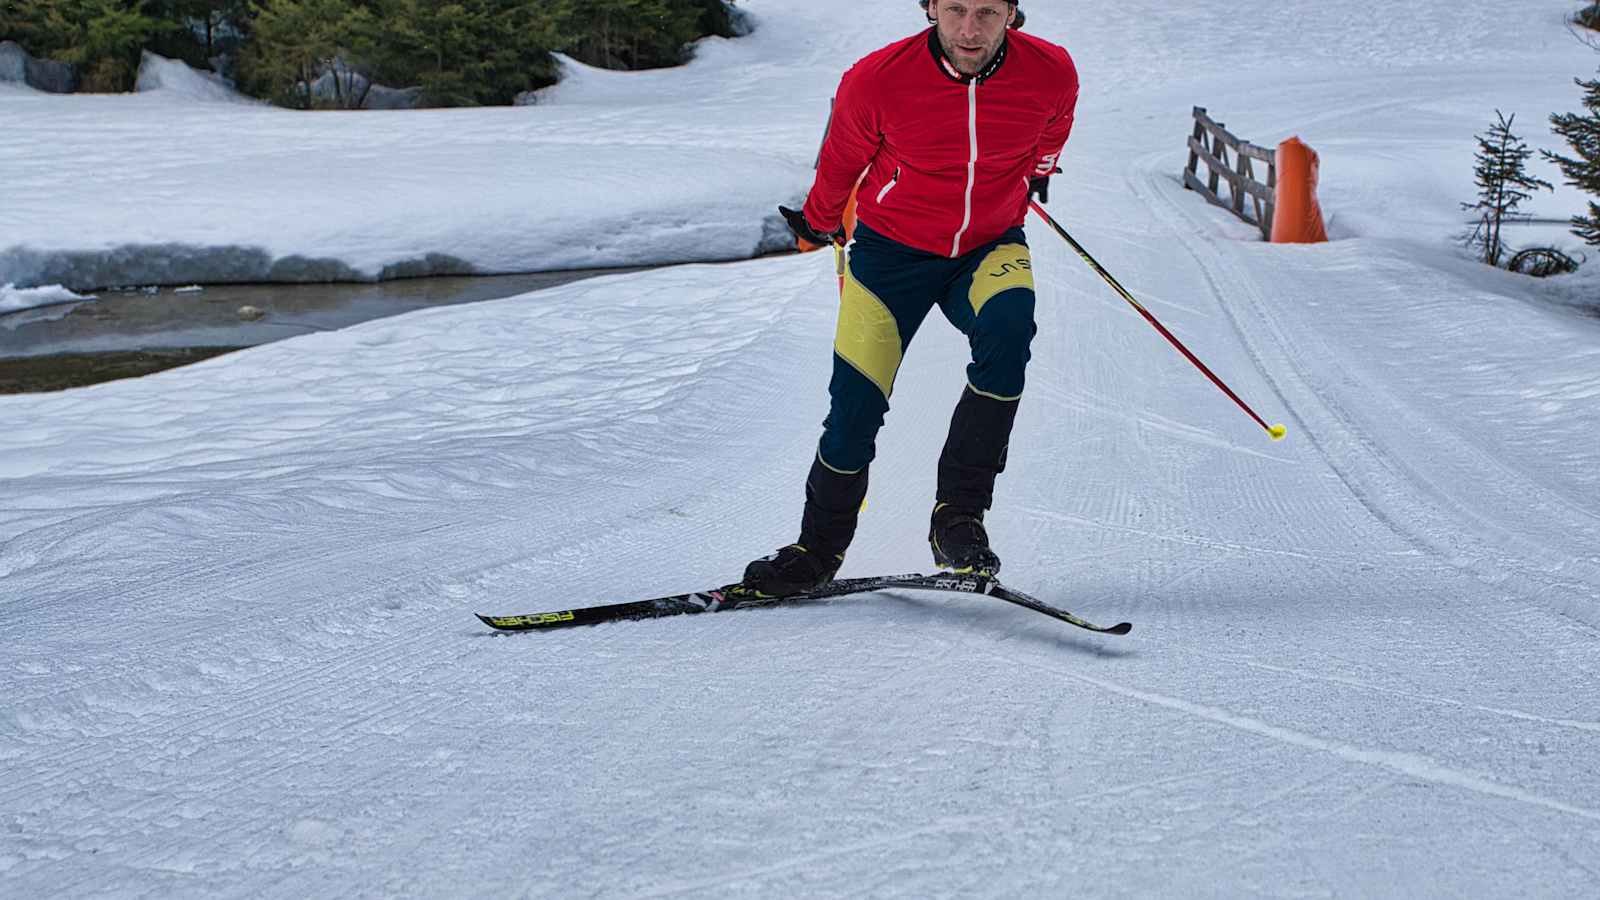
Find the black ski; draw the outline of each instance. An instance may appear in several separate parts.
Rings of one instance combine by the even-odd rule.
[[[766,597],[745,590],[736,583],[712,590],[630,602],[524,615],[497,617],[478,614],[478,618],[490,627],[504,631],[544,630],[595,624],[612,621],[647,619],[686,614],[695,614],[827,598],[890,589],[925,590],[983,595],[1000,599],[1093,632],[1116,635],[1129,634],[1133,625],[1124,622],[1110,627],[1097,625],[1021,592],[1005,587],[991,576],[942,573],[931,575],[912,574],[836,580],[809,592],[781,597]]]

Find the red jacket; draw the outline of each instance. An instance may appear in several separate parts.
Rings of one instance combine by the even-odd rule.
[[[1011,29],[995,60],[977,77],[962,76],[945,59],[933,28],[867,55],[844,73],[814,182],[803,211],[809,223],[824,232],[838,228],[851,190],[866,169],[858,195],[858,219],[893,240],[928,252],[953,257],[995,239],[1025,219],[1029,176],[1050,174],[1071,129],[1079,87],[1076,67],[1063,47]]]

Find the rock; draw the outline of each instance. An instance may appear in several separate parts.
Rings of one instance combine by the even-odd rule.
[[[312,96],[321,100],[344,104],[345,108],[351,108],[347,98],[364,96],[360,108],[386,110],[417,108],[424,90],[420,87],[396,88],[371,83],[365,76],[346,67],[342,59],[336,59],[332,67],[326,70],[310,84],[310,92]]]
[[[24,83],[26,79],[26,61],[31,58],[19,45],[11,41],[0,41],[0,82],[15,83]]]
[[[388,110],[415,109],[420,101],[423,93],[423,87],[413,87],[397,89],[381,85],[373,85],[365,99],[364,109],[373,110]]]
[[[38,90],[61,94],[72,93],[76,91],[78,84],[76,68],[68,64],[49,60],[32,59],[27,70],[29,83]]]
[[[75,68],[69,64],[34,58],[18,44],[12,41],[0,41],[0,82],[22,83],[37,90],[55,93],[72,93],[77,88],[77,77]]]

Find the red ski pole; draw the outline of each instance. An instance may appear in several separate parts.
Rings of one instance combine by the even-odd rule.
[[[1270,435],[1274,441],[1282,440],[1287,433],[1284,425],[1269,425],[1141,304],[1108,272],[1055,220],[1035,201],[1030,199],[1030,207],[1047,223],[1078,253],[1080,257],[1196,367]]]

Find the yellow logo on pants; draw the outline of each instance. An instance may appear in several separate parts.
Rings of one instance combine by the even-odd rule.
[[[1013,243],[999,245],[991,251],[973,273],[969,299],[974,315],[980,314],[984,305],[995,296],[1004,291],[1015,288],[1034,290],[1034,282],[1031,270],[1031,257],[1027,245]]]

